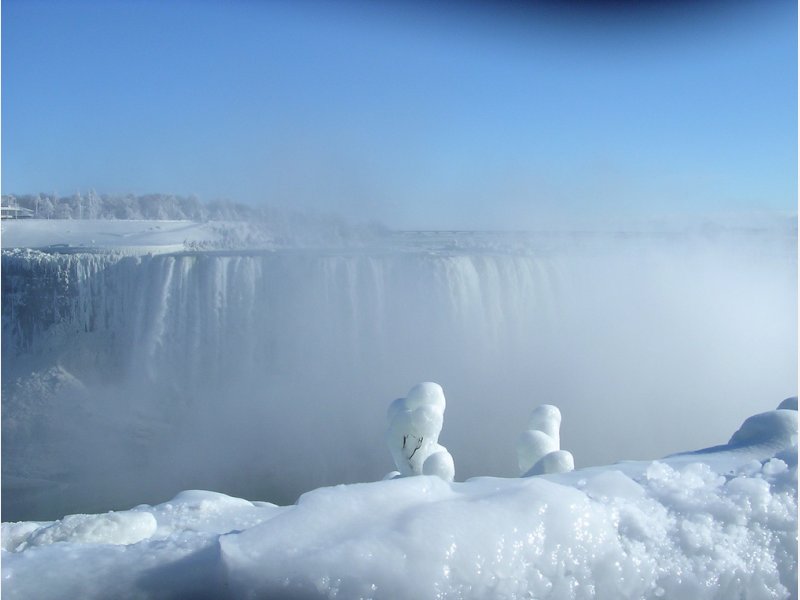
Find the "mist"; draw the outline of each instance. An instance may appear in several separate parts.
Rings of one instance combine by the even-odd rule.
[[[162,501],[182,489],[199,488],[286,504],[316,486],[381,479],[394,466],[383,438],[388,404],[420,380],[442,384],[448,401],[441,440],[454,456],[457,481],[480,475],[516,476],[515,441],[534,406],[551,402],[563,411],[562,447],[573,453],[577,467],[658,456],[726,440],[744,416],[771,408],[779,398],[797,394],[796,229],[786,223],[748,230],[729,228],[640,233],[513,234],[470,232],[394,232],[359,246],[261,251],[192,252],[152,256],[44,255],[35,262],[15,254],[3,257],[3,492],[4,520],[45,519],[65,514]]]

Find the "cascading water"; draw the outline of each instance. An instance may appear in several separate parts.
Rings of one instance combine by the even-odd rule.
[[[383,441],[386,406],[414,382],[432,380],[444,385],[449,403],[441,439],[455,458],[456,478],[516,474],[515,441],[532,406],[557,403],[565,414],[562,437],[578,466],[663,455],[717,437],[721,443],[743,418],[793,393],[796,379],[796,323],[795,232],[739,233],[718,237],[576,236],[511,238],[472,234],[404,234],[384,245],[360,249],[204,252],[146,256],[12,252],[3,253],[3,520],[42,518],[164,499],[182,488],[205,488],[283,503],[318,485],[379,479],[393,467]]]

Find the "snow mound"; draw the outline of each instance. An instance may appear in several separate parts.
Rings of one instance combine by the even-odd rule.
[[[795,570],[796,496],[790,471],[773,458],[756,471],[724,477],[707,464],[697,463],[675,468],[664,462],[654,462],[632,477],[610,467],[583,477],[572,487],[542,478],[516,480],[481,479],[451,486],[432,478],[410,478],[386,483],[318,490],[303,497],[291,522],[276,520],[238,536],[221,539],[223,562],[236,595],[272,597],[359,597],[550,598],[679,598],[784,597],[792,593]],[[379,514],[368,507],[382,507]]]
[[[739,429],[734,433],[729,442],[729,446],[765,445],[779,447],[791,447],[797,445],[798,435],[798,417],[796,411],[779,409],[752,416],[745,421]]]
[[[218,512],[227,508],[240,507],[249,507],[253,506],[251,502],[223,494],[201,490],[188,490],[179,493],[167,504],[171,506],[179,506],[186,510],[190,510],[202,512]]]
[[[456,484],[435,476],[402,477],[386,481],[321,488],[303,495],[294,506],[281,507],[198,490],[182,492],[167,503],[102,515],[76,515],[51,523],[3,524],[3,595],[9,598],[424,598],[661,599],[797,598],[797,494],[796,413],[782,409],[749,417],[728,444],[653,461],[630,462],[533,477],[509,479],[483,477]],[[438,413],[441,396],[428,386],[415,409]],[[410,411],[403,405],[390,409],[390,421]],[[433,453],[424,464],[443,466],[447,461]]]
[[[156,520],[152,514],[145,512],[125,511],[127,512],[113,512],[97,515],[70,515],[54,522],[45,524],[18,535],[24,531],[18,527],[9,532],[18,542],[12,550],[21,551],[31,547],[44,546],[60,542],[66,542],[72,544],[101,544],[124,545],[134,544],[148,538],[154,534],[157,527]],[[5,523],[1,534],[6,537]]]

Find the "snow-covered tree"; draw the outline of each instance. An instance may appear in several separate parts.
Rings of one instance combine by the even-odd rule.
[[[90,189],[86,196],[84,197],[83,202],[82,218],[89,219],[96,219],[101,218],[102,206],[102,201],[100,197],[94,189]]]

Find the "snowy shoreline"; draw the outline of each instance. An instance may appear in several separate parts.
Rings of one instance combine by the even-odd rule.
[[[795,221],[787,218],[750,226],[734,223],[677,223],[660,227],[630,227],[571,230],[499,231],[351,229],[316,230],[310,227],[287,229],[285,225],[261,221],[226,221],[69,219],[33,219],[3,220],[2,225],[2,250],[7,251],[30,249],[50,253],[178,254],[203,252],[216,253],[255,253],[279,250],[301,252],[327,250],[332,253],[426,251],[436,253],[515,252],[529,255],[534,248],[537,253],[562,252],[568,247],[596,252],[612,241],[636,244],[699,242],[744,236],[750,239],[779,239],[786,251],[793,251],[797,236]]]

